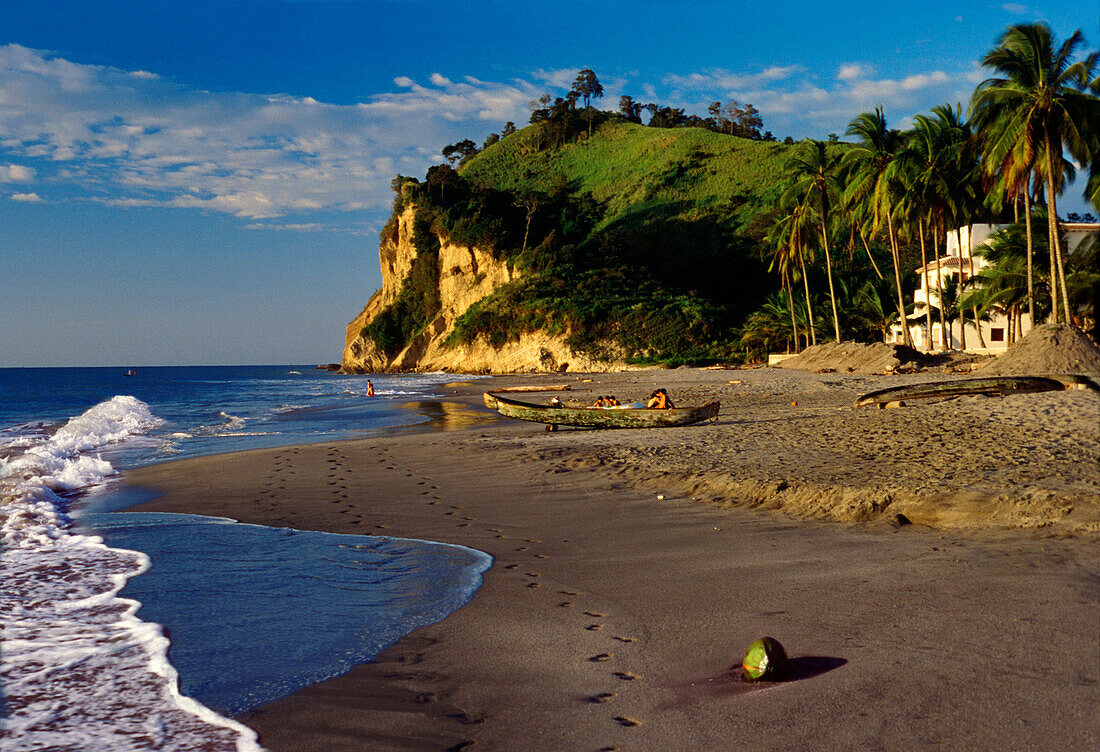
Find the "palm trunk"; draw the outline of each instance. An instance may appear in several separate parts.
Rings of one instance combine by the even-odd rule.
[[[807,308],[809,335],[810,344],[816,346],[816,331],[807,274],[806,273],[805,261],[800,244],[797,251],[803,279]]]
[[[859,234],[867,255],[877,276],[880,280],[884,278],[884,276],[878,267],[871,253],[865,236],[861,228],[859,228]]]
[[[790,312],[792,327],[792,334],[794,351],[799,352],[799,341],[794,304],[793,291],[790,281],[788,271],[784,268],[783,277],[783,286],[788,296],[788,305]]]
[[[903,343],[909,347],[913,346],[911,335],[909,331],[908,322],[906,318],[903,293],[901,284],[900,267],[900,256],[895,232],[893,227],[891,214],[888,209],[886,213],[888,228],[888,232],[890,236],[891,248],[897,296],[898,313],[903,333]]]
[[[1053,163],[1052,142],[1049,136],[1046,141],[1047,158],[1046,169],[1047,173],[1048,217],[1051,235],[1051,247],[1054,253],[1058,275],[1057,279],[1061,289],[1062,301],[1066,324],[1073,324],[1070,311],[1065,271],[1059,235],[1055,187],[1053,173]]]
[[[956,227],[957,246],[959,254],[958,295],[956,302],[960,323],[960,349],[964,351],[967,349],[966,342],[965,328],[966,324],[965,313],[965,309],[959,303],[961,302],[964,279],[963,274],[963,263],[964,259],[963,255],[962,242],[961,227]],[[969,245],[969,236],[968,238],[968,247]]]
[[[1034,326],[1034,292],[1033,269],[1033,245],[1030,194],[1030,176],[1025,183],[1024,192],[1025,221],[1027,252],[1027,307],[1029,326]]]
[[[919,233],[921,246],[923,287],[925,294],[926,324],[927,333],[925,345],[925,351],[931,351],[932,347],[932,334],[933,328],[932,315],[932,311],[930,299],[930,291],[926,253],[926,245],[923,218],[918,218]]]
[[[942,262],[939,251],[940,226],[934,227],[934,252],[937,258],[938,307],[939,313],[939,321],[941,329],[941,349],[945,351],[948,349],[948,336],[946,320],[946,315],[943,296],[943,281]]]
[[[841,339],[834,287],[830,252],[828,239],[827,222],[823,216],[822,223],[822,231],[824,251],[826,259],[828,281],[835,333],[835,342],[840,343]]]
[[[1057,260],[1054,252],[1053,241],[1053,233],[1048,219],[1048,254],[1050,267],[1048,285],[1051,297],[1051,310],[1048,319],[1048,323],[1058,323],[1059,316],[1058,305]],[[1047,208],[1049,216],[1050,209],[1049,199]]]

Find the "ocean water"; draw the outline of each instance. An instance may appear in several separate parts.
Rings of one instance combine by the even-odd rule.
[[[0,640],[0,698],[3,720],[0,737],[4,750],[258,750],[252,731],[226,717],[350,669],[417,627],[440,620],[471,597],[492,560],[482,552],[430,542],[308,532],[243,524],[216,518],[117,511],[139,500],[118,492],[112,483],[120,470],[174,458],[346,438],[402,429],[416,422],[446,422],[449,416],[437,396],[449,375],[373,376],[377,396],[366,397],[367,380],[296,366],[262,366],[122,369],[0,369]]]

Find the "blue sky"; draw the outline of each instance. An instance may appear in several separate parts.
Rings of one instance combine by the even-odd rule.
[[[1096,2],[691,2],[495,1],[363,0],[81,0],[3,0],[0,30],[0,366],[35,366],[338,362],[345,326],[379,285],[377,237],[391,202],[389,183],[396,173],[421,177],[447,144],[468,136],[478,142],[510,120],[526,124],[531,99],[567,90],[579,68],[593,68],[606,89],[600,106],[613,110],[621,93],[703,114],[708,102],[733,98],[754,104],[776,136],[819,137],[842,130],[854,116],[881,103],[896,126],[939,103],[965,101],[983,75],[977,61],[1010,23],[1042,19],[1063,39],[1080,27],[1093,50],[1100,39],[1100,17]],[[1085,209],[1075,189],[1063,206]]]

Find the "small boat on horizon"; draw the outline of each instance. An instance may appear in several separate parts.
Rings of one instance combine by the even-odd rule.
[[[124,376],[128,377],[132,377],[137,376],[137,371],[134,369],[129,369],[124,372]]]
[[[683,426],[718,417],[720,402],[713,401],[701,406],[663,409],[643,408],[562,407],[531,404],[510,399],[491,392],[485,392],[483,399],[486,406],[507,417],[535,422],[544,423],[550,431],[561,425],[600,428],[645,428]]]

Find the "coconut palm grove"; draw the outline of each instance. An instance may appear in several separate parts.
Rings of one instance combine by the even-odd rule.
[[[714,102],[705,117],[623,96],[614,112],[595,107],[603,92],[595,71],[582,70],[567,97],[536,99],[526,128],[509,123],[480,147],[468,139],[443,148],[449,162],[430,169],[424,180],[397,176],[395,210],[415,203],[422,224],[493,252],[524,273],[466,311],[452,336],[460,342],[482,337],[496,344],[537,328],[567,333],[576,350],[619,355],[632,362],[692,363],[748,361],[829,341],[895,342],[928,351],[986,346],[993,318],[1004,323],[992,336],[1006,346],[1036,324],[1062,322],[1095,334],[1100,283],[1099,227],[1092,213],[1060,215],[1059,197],[1083,188],[1087,205],[1100,211],[1100,86],[1097,51],[1089,51],[1080,30],[1063,39],[1044,23],[1009,26],[980,61],[985,76],[967,102],[946,102],[925,113],[886,113],[881,106],[852,118],[845,133],[794,142],[763,130],[765,115],[750,104]],[[363,330],[385,351],[396,352],[431,320],[438,270],[426,231],[413,270],[398,301]],[[909,118],[905,129],[889,127],[898,116]]]

